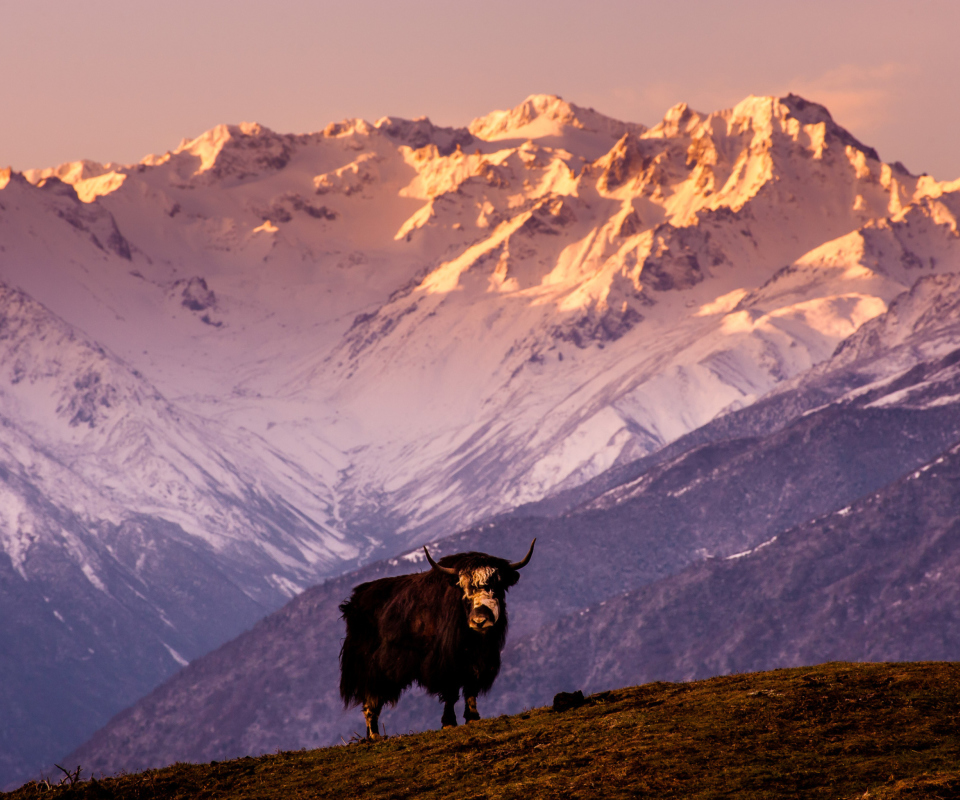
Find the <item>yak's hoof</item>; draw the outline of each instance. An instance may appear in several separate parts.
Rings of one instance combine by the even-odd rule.
[[[375,732],[368,732],[366,740],[370,742],[374,742],[378,741],[382,738],[380,734]]]
[[[444,729],[444,728],[457,727],[458,723],[456,719],[441,719],[441,728]]]
[[[481,718],[478,712],[464,712],[464,722],[467,723],[475,721],[479,721]]]

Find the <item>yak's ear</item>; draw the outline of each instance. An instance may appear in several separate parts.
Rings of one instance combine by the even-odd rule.
[[[500,570],[500,577],[503,588],[508,589],[519,582],[520,576],[519,571],[509,568]]]

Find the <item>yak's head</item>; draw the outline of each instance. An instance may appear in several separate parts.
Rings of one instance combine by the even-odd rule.
[[[426,557],[432,568],[447,575],[461,589],[469,627],[476,632],[485,633],[494,629],[505,612],[505,591],[519,579],[517,572],[528,563],[532,555],[536,539],[534,539],[527,554],[521,561],[513,562],[479,553],[467,553],[445,558],[452,565],[441,565],[434,561],[424,546]]]

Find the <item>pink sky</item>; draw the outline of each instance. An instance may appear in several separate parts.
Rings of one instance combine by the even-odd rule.
[[[515,105],[531,93],[552,93],[618,118],[653,125],[674,102],[685,101],[702,112],[731,106],[747,95],[799,93],[830,108],[835,118],[889,161],[900,160],[914,172],[928,172],[941,179],[960,178],[960,4],[952,0],[853,0],[666,2],[497,0],[463,3],[430,0],[252,1],[42,0],[19,3],[1,1],[0,165],[22,170],[81,158],[131,163],[152,152],[163,152],[221,122],[257,121],[280,132],[308,132],[345,117],[428,116],[440,124],[465,125],[475,116]]]

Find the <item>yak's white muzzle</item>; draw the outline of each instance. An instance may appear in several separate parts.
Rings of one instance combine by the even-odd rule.
[[[485,630],[494,626],[499,618],[499,602],[494,596],[492,592],[483,592],[472,597],[472,607],[469,622],[470,627],[476,630]]]

